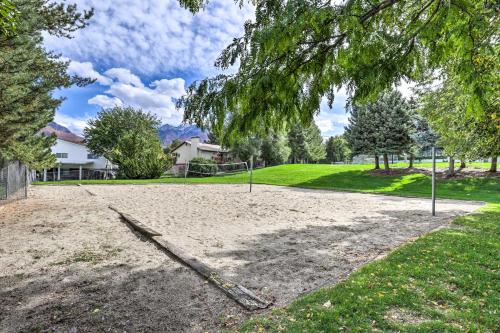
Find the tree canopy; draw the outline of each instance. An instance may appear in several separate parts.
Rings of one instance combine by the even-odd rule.
[[[466,93],[466,108],[482,113],[498,86],[498,6],[495,0],[437,0],[415,1],[389,0],[347,0],[341,1],[319,0],[255,0],[255,20],[246,22],[244,36],[235,39],[222,53],[215,64],[222,71],[236,64],[239,68],[235,74],[222,74],[193,83],[189,88],[187,95],[178,101],[178,106],[185,108],[185,119],[202,127],[225,128],[225,137],[270,128],[279,129],[299,121],[307,124],[319,110],[322,98],[327,97],[331,105],[337,88],[346,87],[357,102],[375,98],[382,91],[404,80],[419,81],[437,76],[444,77],[455,76]],[[202,9],[207,0],[179,0],[181,4],[194,12]]]
[[[390,154],[400,154],[409,152],[411,147],[412,142],[410,135],[413,129],[413,125],[411,115],[411,109],[408,102],[402,96],[400,92],[396,91],[386,91],[380,94],[376,101],[363,105],[358,105],[354,103],[349,104],[348,110],[350,114],[348,127],[347,125],[345,129],[345,135],[353,154],[383,154],[385,168],[389,169],[387,156]]]
[[[10,0],[0,0],[0,35],[6,36],[11,35],[15,32],[16,28],[16,22],[18,18],[18,12],[13,4]]]
[[[170,167],[171,161],[165,154],[161,146],[157,132],[160,122],[154,115],[129,107],[115,107],[108,109],[104,109],[98,113],[96,118],[89,120],[88,125],[84,130],[87,147],[94,153],[105,157],[114,164],[118,165],[121,177],[128,178],[158,178]]]
[[[297,163],[318,162],[326,157],[326,152],[320,130],[313,120],[308,126],[304,126],[300,123],[296,123],[290,130],[288,133],[288,144],[291,150],[290,157],[293,163]]]
[[[70,86],[74,84],[83,85],[92,81],[77,77],[70,77],[67,73],[68,63],[61,60],[59,55],[45,50],[43,46],[43,34],[49,34],[60,37],[70,38],[72,32],[86,26],[88,19],[93,15],[91,11],[80,13],[74,5],[51,3],[46,0],[10,0],[18,12],[15,34],[0,34],[0,155],[5,157],[18,159],[34,168],[45,167],[55,162],[55,158],[51,153],[49,148],[53,141],[54,137],[44,137],[36,134],[39,130],[53,120],[55,109],[62,103],[62,98],[54,98],[52,94],[54,90]]]
[[[449,78],[437,87],[430,89],[425,89],[421,96],[419,110],[428,120],[433,129],[439,134],[439,138],[438,142],[444,149],[445,153],[449,156],[462,159],[473,159],[490,157],[494,159],[500,155],[500,118],[498,106],[498,100],[490,103],[483,113],[479,115],[472,113],[463,113],[467,106],[468,97],[462,88],[460,81]]]

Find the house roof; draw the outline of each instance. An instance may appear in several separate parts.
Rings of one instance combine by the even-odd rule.
[[[227,152],[230,150],[223,149],[220,145],[208,144],[204,143],[200,143],[197,148],[202,151],[217,152]],[[191,145],[191,141],[184,141],[172,150],[173,151],[177,150],[179,148],[184,144]]]
[[[74,143],[76,144],[85,145],[84,140],[84,138],[79,136],[72,133],[57,130],[48,126],[41,129],[40,133],[47,136],[54,134],[55,134],[58,139]]]

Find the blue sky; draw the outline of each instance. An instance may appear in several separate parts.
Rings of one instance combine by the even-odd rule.
[[[71,0],[63,2],[77,4],[80,9],[94,8],[95,14],[88,27],[75,33],[73,39],[61,39],[46,35],[45,46],[71,61],[69,72],[97,79],[96,83],[83,88],[73,87],[56,93],[66,99],[56,113],[56,121],[80,134],[86,122],[102,108],[120,105],[139,107],[155,114],[165,123],[176,125],[182,121],[182,111],[175,110],[175,100],[183,94],[185,89],[192,81],[216,74],[218,70],[212,65],[222,49],[235,38],[243,34],[243,22],[252,19],[253,11],[250,6],[239,7],[233,0],[212,0],[204,11],[194,15],[179,6],[177,0],[123,0],[119,1],[85,0]],[[342,133],[347,120],[344,108],[346,97],[341,89],[331,110],[322,102],[321,112],[316,121],[324,136]]]

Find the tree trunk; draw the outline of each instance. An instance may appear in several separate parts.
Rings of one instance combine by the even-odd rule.
[[[385,171],[389,171],[390,170],[389,161],[388,155],[389,154],[385,153],[383,154],[384,166]]]
[[[412,153],[410,153],[409,164],[409,168],[413,168],[414,166],[414,154]]]
[[[454,165],[455,161],[453,157],[451,157],[450,156],[449,161],[448,176],[453,176],[455,173]]]
[[[461,159],[460,169],[462,169],[466,168],[466,163],[464,159]]]
[[[380,169],[379,157],[377,153],[375,156],[375,169]]]
[[[496,155],[495,157],[492,157],[491,166],[489,171],[492,172],[497,172],[497,163],[498,159]]]

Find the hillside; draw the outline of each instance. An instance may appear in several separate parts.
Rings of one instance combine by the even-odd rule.
[[[183,140],[187,140],[194,136],[199,136],[202,142],[208,139],[207,133],[203,131],[194,125],[188,125],[182,124],[178,126],[174,126],[166,124],[159,128],[159,134],[160,140],[163,146],[166,146],[176,139]]]

